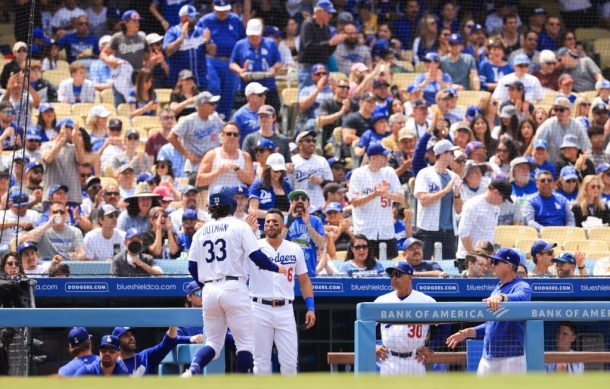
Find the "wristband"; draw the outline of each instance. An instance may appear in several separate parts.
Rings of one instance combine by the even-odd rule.
[[[308,297],[304,299],[304,301],[308,311],[310,311],[315,312],[314,299],[313,297]]]

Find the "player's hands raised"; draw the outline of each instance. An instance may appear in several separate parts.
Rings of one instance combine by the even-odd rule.
[[[378,361],[382,361],[388,358],[389,354],[389,350],[385,346],[381,345],[377,345],[376,348],[376,358]]]
[[[315,325],[316,319],[315,312],[311,311],[307,311],[306,315],[305,316],[305,321],[306,329],[310,329],[311,328]]]

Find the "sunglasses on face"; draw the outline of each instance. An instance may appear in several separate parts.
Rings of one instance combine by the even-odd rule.
[[[119,132],[119,133],[123,130],[119,127],[112,127],[108,129],[112,132]]]
[[[51,214],[57,214],[61,215],[65,214],[65,211],[61,210],[54,210],[56,211],[51,211]]]
[[[404,273],[401,272],[396,270],[389,273],[389,276],[391,279],[396,278],[400,278],[402,277]]]
[[[556,107],[558,108],[554,108],[554,111],[558,113],[562,113],[567,111],[567,108],[561,107]]]
[[[15,111],[14,110],[6,109],[8,110],[4,110],[1,112],[5,115],[14,115],[15,113]]]
[[[568,179],[570,180],[566,180],[565,182],[570,184],[574,184],[578,182],[577,181],[576,179]]]
[[[543,184],[547,183],[551,183],[554,181],[550,178],[542,178],[544,179],[539,179],[538,182]]]
[[[352,249],[357,250],[366,250],[368,249],[368,245],[357,245],[352,247],[354,248]]]
[[[307,197],[303,196],[299,196],[295,197],[292,201],[304,201],[308,200]]]
[[[108,196],[118,196],[121,194],[118,192],[105,192],[104,194]]]
[[[130,136],[126,138],[131,141],[134,140],[138,141],[139,139],[139,137],[135,136]]]
[[[597,189],[597,190],[601,189],[601,185],[592,185],[591,184],[590,189]]]
[[[238,138],[240,136],[239,132],[224,132],[225,135],[229,137],[233,137]]]
[[[7,261],[5,264],[8,266],[18,266],[18,263],[14,261]]]
[[[101,189],[101,185],[97,184],[95,184],[91,186],[90,189],[95,190],[99,190]]]
[[[195,290],[197,291],[193,292],[193,296],[194,295],[198,297],[201,297],[202,296],[202,292],[199,288],[199,290]]]
[[[80,176],[82,178],[87,178],[92,176],[92,174],[90,173],[81,173]]]

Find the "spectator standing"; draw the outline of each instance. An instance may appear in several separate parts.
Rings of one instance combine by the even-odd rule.
[[[231,3],[227,0],[213,0],[213,12],[207,14],[197,21],[196,26],[204,30],[209,29],[211,34],[211,39],[214,43],[215,49],[210,49],[211,55],[215,50],[215,54],[210,56],[208,60],[213,67],[217,75],[221,92],[224,97],[219,103],[218,112],[226,118],[229,118],[233,106],[234,98],[239,86],[239,79],[230,69],[230,59],[233,48],[239,40],[246,37],[244,25],[239,16],[231,12]]]
[[[571,210],[567,199],[562,195],[553,193],[553,185],[554,181],[551,174],[546,171],[539,171],[536,175],[536,180],[538,189],[538,193],[529,198],[525,203],[525,207],[523,210],[524,219],[526,224],[537,229],[539,232],[543,226],[575,226],[574,215]]]
[[[317,118],[317,126],[323,128],[322,137],[322,143],[327,144],[335,128],[341,126],[341,119],[351,112],[352,106],[349,96],[349,81],[343,77],[335,83],[331,83],[331,87],[334,93],[332,97],[328,97],[321,102],[320,105],[319,115]],[[341,141],[337,138],[333,143],[338,143]]]
[[[407,0],[405,7],[404,16],[393,18],[391,26],[394,36],[400,41],[402,49],[409,50],[412,48],[414,40],[416,36],[416,31],[418,24],[418,20],[422,19],[422,15],[423,9],[421,8],[418,0]]]
[[[102,59],[98,58],[91,61],[88,74],[89,78],[94,84],[97,91],[101,91],[112,87],[111,76],[111,71],[109,67]],[[98,41],[98,54],[105,50],[105,47],[110,43],[111,39],[111,35],[105,35],[100,37]]]
[[[506,75],[500,78],[494,91],[492,96],[495,100],[499,100],[502,104],[509,99],[507,87],[517,81],[520,81],[524,86],[525,98],[530,104],[540,102],[543,97],[543,91],[539,80],[535,77],[527,73],[529,64],[531,63],[529,57],[520,54],[515,56],[512,64],[514,68],[514,72]]]
[[[208,76],[206,55],[211,37],[210,30],[196,25],[198,14],[195,7],[189,4],[186,4],[181,7],[177,13],[179,19],[166,32],[163,38],[163,49],[168,57],[169,61],[169,83],[175,85],[181,80],[180,76],[184,70],[190,70],[193,79],[199,90],[207,90],[208,86]],[[187,1],[178,0],[178,2],[183,4]],[[173,6],[174,1],[169,1]]]
[[[154,16],[161,25],[164,31],[168,31],[171,27],[182,22],[180,12],[184,7],[192,4],[193,0],[153,0],[150,5],[149,8],[150,13]]]
[[[10,246],[12,241],[17,235],[21,235],[26,231],[31,230],[38,221],[40,216],[35,210],[28,209],[29,203],[29,198],[27,194],[18,191],[18,187],[13,189],[17,189],[8,193],[8,209],[0,213],[0,220],[2,220],[2,225],[0,225],[0,231],[2,231],[2,239],[0,240],[0,244]]]
[[[77,60],[85,63],[87,68],[88,68],[92,60],[100,54],[98,43],[98,39],[94,34],[90,32],[90,26],[88,17],[86,15],[82,15],[75,18],[73,22],[75,32],[66,32],[58,41],[59,46],[65,50],[68,63],[72,63]]]
[[[604,78],[600,69],[591,58],[587,56],[581,57],[575,52],[567,48],[563,47],[557,51],[557,56],[561,63],[564,74],[567,74],[571,76],[573,80],[573,90],[577,92],[583,92],[593,90],[595,90],[596,82],[600,81]]]
[[[448,74],[450,77],[454,85],[458,85],[467,90],[480,90],[480,83],[475,60],[470,54],[465,54],[461,51],[464,49],[462,36],[458,34],[451,34],[449,38],[449,54],[442,57],[441,60],[441,68],[444,74]]]
[[[124,249],[112,258],[112,275],[116,277],[138,277],[156,275],[162,275],[162,271],[160,267],[154,265],[154,260],[152,256],[143,253],[143,240],[139,232],[135,228],[131,228],[126,231],[125,236]]]
[[[296,190],[301,190],[308,193],[308,203],[311,198],[311,204],[316,210],[322,207],[324,200],[322,188],[324,182],[333,180],[332,172],[326,159],[314,153],[316,145],[316,137],[317,133],[314,131],[305,131],[298,134],[296,140],[298,147],[298,154],[292,157],[294,168],[292,173],[293,187]]]
[[[544,26],[544,31],[540,32],[538,42],[538,50],[541,51],[545,49],[553,51],[557,50],[560,38],[561,27],[561,23],[559,18],[555,16],[548,17]]]
[[[441,67],[441,58],[436,52],[428,52],[422,60],[425,62],[426,69],[426,73],[421,73],[415,78],[414,83],[418,85],[421,90],[423,90],[423,96],[427,104],[430,105],[435,104],[435,96],[441,90],[450,86],[452,82],[451,76],[444,72]]]
[[[331,86],[334,80],[331,82],[327,68],[324,64],[317,64],[311,67],[311,79],[314,83],[300,89],[298,95],[299,123],[300,131],[308,131],[314,129],[316,117],[320,116],[319,112],[321,103],[328,98],[332,97],[333,93]]]
[[[339,71],[346,74],[349,74],[352,66],[356,63],[362,63],[367,66],[371,66],[371,53],[369,47],[363,44],[359,43],[358,36],[358,31],[354,23],[349,23],[344,26],[343,32],[346,36],[344,41],[338,44],[333,55],[337,63]]]
[[[459,149],[447,140],[441,140],[434,145],[433,149],[436,160],[434,165],[420,170],[416,177],[414,194],[418,201],[417,230],[414,236],[424,242],[424,257],[430,258],[433,254],[435,242],[441,242],[443,258],[454,258],[457,249],[456,244],[455,227],[456,223],[455,214],[461,212],[462,202],[460,195],[461,182],[458,175],[447,169],[454,158],[453,151]]]
[[[110,204],[104,204],[97,210],[98,214],[98,219],[101,227],[93,230],[87,233],[84,238],[84,244],[87,260],[104,261],[111,261],[113,257],[121,252],[125,249],[124,243],[125,237],[125,232],[117,229],[117,221],[119,214],[118,210]]]
[[[59,8],[55,13],[51,21],[51,26],[54,33],[58,36],[62,36],[64,33],[71,32],[73,28],[73,20],[80,16],[87,16],[84,10],[77,7],[77,0],[65,0],[63,3],[63,7]]]
[[[261,140],[269,141],[273,143],[274,147],[274,151],[276,151],[282,155],[286,161],[290,161],[291,157],[288,139],[273,127],[276,119],[276,111],[271,105],[263,105],[258,110],[258,114],[259,130],[246,136],[242,144],[242,150],[243,150],[249,153],[254,161],[256,158],[256,150],[257,146]]]
[[[244,94],[245,92],[246,103],[241,107],[232,115],[231,120],[236,123],[240,132],[240,146],[242,146],[245,139],[249,134],[257,132],[260,128],[258,113],[259,109],[265,104],[267,95],[270,90],[257,82],[250,82],[245,88]]]
[[[196,172],[201,160],[206,152],[220,145],[220,133],[222,130],[223,122],[215,111],[221,96],[214,96],[208,91],[199,94],[196,99],[197,107],[197,112],[192,113],[178,123],[172,130],[167,139],[186,160],[184,170],[187,174]]]

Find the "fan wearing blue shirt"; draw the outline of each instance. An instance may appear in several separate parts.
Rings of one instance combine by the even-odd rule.
[[[100,345],[98,349],[99,353],[99,359],[90,364],[83,366],[76,372],[75,376],[95,375],[100,376],[123,375],[127,375],[129,374],[124,364],[119,358],[120,341],[116,336],[110,335],[104,335],[101,339]]]
[[[230,12],[231,6],[229,0],[214,0],[213,3],[214,12],[208,14],[203,17],[197,22],[196,26],[205,29],[209,29],[211,33],[211,38],[216,47],[216,53],[215,57],[209,59],[217,74],[220,85],[220,89],[223,97],[218,104],[217,112],[224,115],[225,119],[229,117],[233,106],[234,98],[239,86],[239,79],[229,68],[231,54],[234,46],[237,42],[245,37],[245,28],[239,16]]]
[[[435,99],[436,93],[445,88],[449,87],[452,82],[451,76],[443,72],[440,66],[441,60],[439,55],[434,52],[430,52],[425,55],[423,61],[425,62],[426,72],[417,75],[413,83],[419,86],[419,88],[423,90],[423,97],[428,105],[433,105],[436,103]]]
[[[207,90],[208,82],[208,76],[206,55],[207,51],[207,45],[210,40],[211,31],[196,25],[198,14],[196,9],[191,5],[183,5],[177,13],[179,20],[177,24],[168,29],[163,39],[163,49],[168,56],[170,72],[169,77],[169,81],[173,86],[178,82],[179,74],[183,69],[188,69],[192,71],[194,77],[195,83],[200,90]]]
[[[192,5],[193,0],[152,0],[149,9],[151,13],[159,22],[165,31],[168,31],[172,25],[173,26],[181,22],[178,15],[179,10],[186,5]]]
[[[68,377],[75,376],[79,369],[85,366],[99,361],[99,356],[92,354],[92,349],[91,336],[85,327],[75,327],[70,330],[68,334],[69,350],[70,354],[74,357],[71,361],[59,368],[58,373],[59,376]]]
[[[544,139],[537,139],[534,143],[534,148],[531,156],[525,158],[531,163],[535,170],[531,173],[534,178],[537,172],[543,170],[551,172],[554,180],[556,180],[559,178],[557,173],[556,166],[548,160],[548,142]]]
[[[263,37],[263,26],[260,19],[252,19],[248,21],[246,32],[247,37],[238,41],[232,51],[230,63],[230,69],[241,78],[240,91],[244,90],[249,82],[255,79],[268,89],[267,93],[266,104],[273,106],[276,111],[280,109],[280,104],[276,86],[275,75],[278,69],[282,66],[280,53],[273,39]],[[256,76],[255,78],[251,77],[253,72]],[[265,75],[259,77],[260,73],[265,73]]]
[[[251,82],[246,86],[244,91],[247,102],[232,115],[231,120],[237,123],[241,135],[239,140],[241,148],[247,135],[257,132],[260,128],[260,125],[258,117],[258,111],[265,103],[268,89],[259,83],[257,82]]]
[[[65,49],[67,61],[71,63],[77,60],[91,60],[98,56],[100,52],[98,45],[98,38],[89,31],[89,22],[87,16],[83,15],[76,18],[74,22],[75,27],[75,31],[66,33],[59,39],[58,43],[61,48]]]
[[[453,349],[461,342],[469,338],[483,338],[483,354],[478,366],[477,375],[502,374],[524,374],[526,370],[526,362],[524,350],[524,337],[525,321],[489,321],[478,326],[463,329],[448,337],[446,342],[449,347]],[[512,249],[502,248],[488,258],[492,260],[495,275],[500,282],[491,293],[490,297],[483,300],[493,313],[500,309],[503,302],[531,301],[531,290],[530,285],[517,276],[517,270],[521,260],[519,254]]]
[[[365,131],[359,141],[358,145],[354,151],[355,155],[360,157],[365,153],[370,144],[375,143],[381,143],[382,139],[386,138],[392,134],[388,124],[388,117],[382,113],[379,112],[372,114],[371,121],[372,128]]]
[[[575,226],[575,218],[568,201],[563,195],[553,192],[554,181],[550,172],[546,171],[539,171],[536,176],[536,181],[538,193],[531,196],[525,203],[523,211],[524,224],[535,228],[539,231],[546,226]]]
[[[414,38],[415,40],[418,22],[423,14],[423,10],[421,9],[417,0],[408,0],[406,3],[406,8],[404,17],[398,17],[393,19],[392,24],[392,30],[393,34],[401,43],[402,48],[406,50],[412,49]]]

